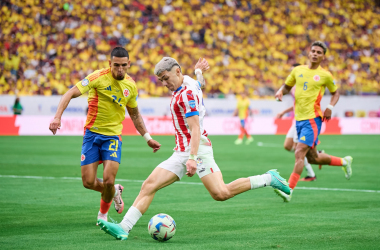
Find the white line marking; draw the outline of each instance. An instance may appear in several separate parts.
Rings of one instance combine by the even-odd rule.
[[[37,179],[58,180],[79,180],[77,181],[83,180],[79,177],[55,177],[33,176],[28,176],[6,175],[0,175],[0,178],[9,178],[30,179]],[[355,192],[376,193],[380,193],[380,190],[372,190],[350,189],[330,188],[308,187],[296,187],[296,189],[310,190],[327,191],[336,191]],[[203,185],[203,183],[197,182],[175,182],[174,184],[195,185]],[[136,182],[140,183],[144,182],[144,180],[140,180],[120,179],[116,179],[116,181],[121,182]]]

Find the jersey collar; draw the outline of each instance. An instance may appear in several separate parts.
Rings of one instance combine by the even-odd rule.
[[[180,87],[175,90],[175,92],[176,92],[182,89],[182,84]]]

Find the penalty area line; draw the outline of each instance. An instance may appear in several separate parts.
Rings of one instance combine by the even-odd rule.
[[[76,180],[80,181],[83,180],[79,177],[59,177],[37,176],[28,176],[8,175],[0,175],[0,178],[21,179],[30,179],[51,180]],[[333,191],[352,192],[356,192],[375,193],[380,193],[380,190],[373,190],[351,189],[331,188],[313,187],[296,187],[296,189],[302,190],[306,190],[327,191]],[[195,182],[176,182],[173,184],[190,185],[203,185],[203,183]],[[143,180],[119,179],[116,179],[116,181],[121,182],[133,182],[142,183],[145,181]]]

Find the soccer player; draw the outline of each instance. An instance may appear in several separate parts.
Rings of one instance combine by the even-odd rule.
[[[241,132],[238,138],[235,142],[236,145],[239,145],[243,143],[244,134],[247,138],[246,143],[246,145],[248,145],[254,140],[251,135],[249,135],[245,127],[247,119],[251,112],[250,107],[250,101],[246,93],[247,92],[242,92],[239,99],[238,97],[237,100],[237,107],[234,112],[233,115],[234,116],[238,115],[240,120],[240,128]]]
[[[353,160],[351,156],[340,158],[322,153],[318,154],[316,148],[318,144],[318,136],[320,133],[322,121],[330,121],[332,110],[338,101],[339,95],[332,74],[319,65],[324,60],[327,48],[323,42],[317,41],[311,44],[310,50],[308,56],[311,64],[295,67],[287,78],[284,85],[278,90],[275,96],[277,100],[282,101],[283,94],[288,94],[293,86],[295,86],[295,112],[296,128],[299,142],[296,147],[295,154],[295,167],[289,179],[289,184],[292,193],[296,186],[303,169],[305,155],[309,163],[314,164],[338,166],[342,166],[344,172],[347,179],[351,179],[352,171],[351,165]],[[332,94],[330,103],[322,114],[320,103],[325,90],[326,86]],[[280,190],[274,189],[286,202],[290,201],[292,194],[287,194]]]
[[[205,59],[199,60],[195,67],[195,71],[198,81],[195,80],[188,76],[182,74],[181,67],[175,59],[168,57],[164,57],[155,67],[154,73],[163,84],[165,86],[173,92],[170,108],[175,132],[175,138],[176,144],[173,155],[168,159],[157,166],[146,180],[145,180],[137,197],[120,224],[114,224],[100,219],[98,222],[102,230],[120,240],[127,240],[130,231],[140,218],[148,209],[157,191],[181,179],[185,174],[191,178],[196,172],[214,200],[220,201],[224,201],[249,190],[267,186],[271,186],[280,190],[285,193],[290,194],[290,189],[285,179],[280,176],[276,170],[270,170],[264,174],[238,179],[228,184],[224,183],[222,175],[218,166],[214,161],[212,145],[203,126],[203,120],[206,110],[203,104],[203,94],[201,88],[205,86],[205,81],[202,75],[202,71],[206,70],[210,67]]]
[[[81,169],[82,179],[84,187],[101,193],[100,209],[98,213],[98,219],[107,220],[107,214],[113,199],[115,208],[118,213],[122,213],[124,207],[124,203],[121,196],[124,187],[119,184],[114,185],[116,176],[120,163],[122,148],[122,140],[121,135],[123,126],[122,122],[125,118],[125,109],[127,108],[129,114],[138,132],[143,135],[149,147],[153,148],[153,153],[160,149],[160,144],[151,138],[146,128],[142,118],[139,112],[136,99],[138,94],[135,82],[127,75],[127,70],[130,66],[129,54],[123,47],[117,47],[111,51],[111,60],[109,60],[109,68],[100,69],[89,75],[64,94],[60,101],[54,119],[50,124],[49,128],[55,135],[61,124],[61,116],[72,98],[75,98],[89,91],[88,101],[89,109],[85,125],[81,156]],[[97,171],[98,165],[103,162],[104,170],[102,179],[97,179]]]

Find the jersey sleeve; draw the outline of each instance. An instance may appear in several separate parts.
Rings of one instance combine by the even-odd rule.
[[[132,96],[131,97],[126,105],[131,108],[136,108],[138,106],[137,101],[138,93],[137,88],[132,88],[134,89],[130,92],[132,92]]]
[[[86,77],[82,80],[75,84],[80,91],[82,95],[83,94],[89,91],[90,89],[95,88],[97,87],[99,80],[98,82],[99,76],[99,70],[96,71]]]
[[[335,81],[332,75],[329,72],[326,82],[326,86],[329,90],[331,93],[336,92],[337,88]]]
[[[294,86],[296,82],[295,73],[295,69],[293,69],[286,79],[285,82],[285,84],[292,87]]]
[[[185,90],[181,95],[181,99],[179,103],[180,105],[183,109],[186,118],[197,115],[199,115],[199,107],[198,98],[195,96],[194,95],[192,90]]]

